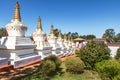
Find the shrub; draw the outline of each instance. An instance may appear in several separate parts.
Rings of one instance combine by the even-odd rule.
[[[44,58],[45,62],[47,60],[53,61],[55,63],[56,67],[56,71],[58,71],[60,66],[62,62],[57,56],[53,55],[49,55],[48,57]]]
[[[87,67],[89,66],[91,69],[94,69],[94,65],[98,62],[102,61],[103,60],[108,60],[110,57],[110,50],[107,46],[107,45],[102,42],[90,41],[85,45],[87,46],[85,46],[82,48],[81,48],[79,56],[84,62]]]
[[[120,74],[116,76],[112,79],[115,80],[120,80]]]
[[[78,49],[77,50],[76,48],[75,53],[77,56],[80,52],[80,50]]]
[[[65,59],[65,65],[67,69],[68,72],[75,73],[81,73],[82,72],[84,68],[84,64],[82,60],[80,58],[76,57],[69,57]]]
[[[112,60],[107,60],[100,62],[95,65],[95,69],[102,77],[106,77],[111,79],[111,80],[120,73],[120,63],[114,59],[110,59]]]
[[[55,63],[54,62],[49,60],[44,60],[46,61],[42,61],[40,65],[40,72],[44,78],[45,77],[46,77],[54,71],[55,71],[56,67]]]
[[[115,57],[115,60],[116,58],[119,62],[120,60],[120,48],[118,48],[117,53]]]

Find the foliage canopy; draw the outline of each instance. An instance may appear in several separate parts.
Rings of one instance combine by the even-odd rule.
[[[100,74],[102,78],[107,77],[111,79],[112,80],[116,75],[118,79],[118,75],[120,74],[120,63],[114,59],[109,59],[111,60],[107,60],[97,63],[95,66],[96,71]],[[120,78],[120,77],[119,76],[119,78]]]
[[[47,60],[46,61],[42,61],[40,65],[40,72],[43,77],[47,77],[49,75],[53,72],[55,71],[56,67],[55,63],[53,61]]]
[[[92,68],[93,69],[95,64],[98,62],[103,61],[101,60],[106,60],[110,58],[110,53],[109,55],[110,51],[110,50],[107,46],[107,45],[102,42],[90,41],[85,45],[87,46],[84,46],[80,51],[79,57],[80,55],[80,57],[84,62],[86,66]]]
[[[115,60],[116,58],[119,62],[120,60],[120,48],[118,48],[117,53],[115,57]]]
[[[82,60],[78,57],[69,57],[65,59],[65,65],[66,67],[68,72],[75,73],[81,73],[82,72],[84,68],[84,64]]]

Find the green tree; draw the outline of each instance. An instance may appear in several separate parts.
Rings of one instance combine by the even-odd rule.
[[[66,34],[67,38],[67,40],[70,35],[71,37],[71,32],[69,32]]]
[[[80,57],[84,62],[86,66],[87,67],[91,67],[89,68],[94,69],[95,64],[98,62],[103,61],[101,60],[106,60],[110,58],[110,53],[109,55],[110,51],[110,50],[107,46],[107,45],[102,42],[90,41],[85,45],[87,46],[82,47],[80,51],[79,57],[80,55]]]
[[[120,33],[116,34],[115,33],[114,29],[106,29],[105,33],[103,34],[102,38],[108,38],[112,43],[116,43],[120,42]]]
[[[82,35],[84,36],[81,35],[80,37],[88,40],[92,40],[92,39],[96,38],[96,36],[92,34],[88,35]]]
[[[115,58],[116,59],[119,61],[120,61],[120,48],[118,48]]]
[[[113,42],[119,42],[120,44],[120,33],[118,33],[113,40],[115,41]]]
[[[112,79],[115,80],[120,80],[120,74],[116,76]]]
[[[95,65],[95,69],[100,75],[103,79],[106,78],[110,78],[108,79],[112,80],[115,76],[120,75],[120,63],[114,59],[109,59],[111,60],[105,60],[101,62],[99,62]]]
[[[118,40],[117,36],[115,36],[111,39],[113,44],[114,41],[114,43],[118,42],[119,38]]]
[[[115,36],[115,32],[114,29],[106,29],[104,35],[103,33],[103,38],[113,38]]]
[[[7,33],[5,28],[0,28],[0,38],[4,36],[7,36]]]
[[[90,39],[89,40],[96,38],[96,36],[94,35],[86,35],[86,39]]]
[[[118,38],[120,38],[120,33],[119,33],[115,36]]]
[[[67,57],[69,58],[65,59],[65,65],[67,69],[68,72],[75,73],[81,73],[82,72],[84,68],[84,64],[82,60],[78,57]]]
[[[75,33],[71,33],[71,37],[74,39],[80,36],[78,34],[76,31]]]
[[[57,38],[58,36],[59,31],[56,27],[56,29],[54,29],[54,33]]]

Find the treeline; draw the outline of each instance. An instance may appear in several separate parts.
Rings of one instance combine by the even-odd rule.
[[[110,40],[111,43],[120,43],[120,33],[116,33],[114,29],[107,29],[106,29],[104,34],[103,32],[102,38],[106,38]],[[79,37],[83,38],[87,40],[91,40],[97,37],[93,34],[83,35],[79,35],[78,32],[72,32],[74,33],[69,32],[67,33],[66,34],[67,38],[69,36],[73,38],[74,39]],[[55,36],[58,37],[59,30],[58,29],[54,29],[55,33]],[[64,33],[61,33],[62,35],[63,38]]]
[[[110,40],[112,43],[117,43],[115,42],[120,43],[120,33],[116,33],[114,29],[107,29],[106,29],[104,34],[103,32],[102,38],[106,38]],[[78,32],[68,32],[67,34],[66,32],[67,39],[69,35],[72,39],[74,39],[79,37],[89,40],[96,38],[97,37],[93,34],[83,35],[79,35]],[[0,28],[0,38],[4,36],[7,36],[7,33],[5,28]],[[55,36],[58,37],[59,31],[57,28],[55,29],[54,30]],[[64,36],[64,33],[61,33],[63,39]]]
[[[68,39],[69,36],[73,39],[80,37],[86,39],[91,39],[96,38],[96,36],[92,34],[86,35],[79,35],[78,32],[72,32],[74,33],[68,32],[69,33],[65,33]],[[55,29],[54,30],[55,36],[58,37],[59,31],[57,28]],[[62,34],[62,39],[64,35],[64,33],[60,33]]]
[[[120,43],[120,33],[116,33],[114,29],[106,29],[104,34],[103,34],[102,38],[108,38],[111,42],[112,43],[117,43],[115,42]]]

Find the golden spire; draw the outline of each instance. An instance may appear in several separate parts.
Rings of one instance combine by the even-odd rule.
[[[67,40],[66,33],[64,33],[64,40]]]
[[[70,33],[68,36],[68,41],[70,41]]]
[[[50,34],[54,34],[54,27],[55,26],[51,25]]]
[[[21,22],[20,9],[19,3],[17,1],[15,5],[15,10],[14,14],[13,21],[20,21]]]
[[[41,30],[42,32],[42,26],[40,17],[38,17],[38,21],[37,30]]]
[[[61,30],[59,30],[58,37],[62,38],[60,37],[62,37],[61,34]]]

